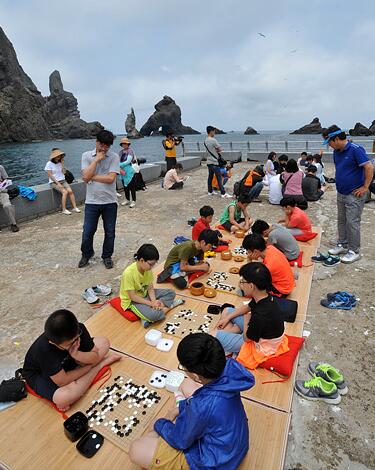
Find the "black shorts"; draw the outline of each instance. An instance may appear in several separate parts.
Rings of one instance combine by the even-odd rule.
[[[53,401],[53,396],[55,392],[59,387],[50,379],[42,376],[38,375],[27,381],[28,384],[38,395],[51,401]]]
[[[233,224],[229,221],[227,221],[221,224],[224,228],[226,231],[231,232],[231,228]],[[241,219],[237,221],[237,223],[241,223],[245,221],[244,217],[243,219],[242,217]]]
[[[269,293],[274,296],[282,298],[286,298],[289,294],[282,293],[272,285],[272,289]]]

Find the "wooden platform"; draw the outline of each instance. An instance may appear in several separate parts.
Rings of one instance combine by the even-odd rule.
[[[2,437],[0,444],[0,454],[2,462],[7,465],[13,470],[38,469],[64,470],[74,468],[80,470],[99,468],[118,470],[134,470],[139,467],[134,466],[129,459],[128,454],[107,440],[97,454],[91,459],[87,459],[79,454],[75,447],[76,443],[70,442],[65,436],[63,430],[63,420],[59,414],[43,401],[30,395],[14,407],[1,412],[0,433]],[[260,469],[275,470],[281,470],[283,465],[290,418],[289,414],[278,411],[256,404],[244,399],[243,402],[249,422],[250,436],[250,450],[239,468],[245,470],[256,470]],[[154,368],[138,361],[124,356],[123,360],[113,365],[113,374],[125,373],[140,380],[147,380]],[[157,416],[162,417],[175,401],[172,393],[168,401]],[[80,402],[69,412],[72,413],[80,409]]]

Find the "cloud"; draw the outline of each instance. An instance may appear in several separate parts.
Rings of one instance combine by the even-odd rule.
[[[41,0],[17,1],[3,0],[0,6],[2,25],[15,47],[21,64],[44,95],[48,93],[48,76],[55,68],[60,70],[65,88],[74,93],[78,100],[82,117],[88,120],[99,120],[116,132],[123,130],[123,122],[132,105],[135,109],[139,128],[153,111],[153,105],[168,93],[182,108],[183,123],[202,130],[210,122],[225,129],[243,129],[250,125],[258,129],[295,129],[318,115],[324,125],[337,122],[347,128],[359,120],[368,125],[375,117],[372,79],[375,67],[371,58],[375,37],[374,2],[362,0],[355,14],[349,9],[339,8],[337,2],[316,1],[301,5],[299,0],[252,2],[238,0],[228,3],[223,0],[200,2],[193,0],[189,2],[166,0],[162,2],[111,0],[105,3],[97,0],[66,0],[62,3]],[[265,34],[265,38],[258,36],[259,31]]]

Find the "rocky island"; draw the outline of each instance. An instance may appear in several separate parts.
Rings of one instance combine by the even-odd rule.
[[[321,134],[322,132],[322,127],[318,117],[315,117],[309,124],[305,125],[298,129],[290,133],[291,134]]]
[[[92,138],[103,126],[98,122],[88,123],[81,119],[77,101],[73,94],[64,90],[59,71],[55,70],[49,77],[50,96],[44,98],[30,78],[24,71],[18,61],[14,47],[0,26],[0,142],[25,142],[35,140],[43,140],[71,138]]]

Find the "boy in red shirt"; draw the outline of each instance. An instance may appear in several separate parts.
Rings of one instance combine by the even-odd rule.
[[[285,197],[280,201],[280,205],[285,213],[285,218],[280,220],[279,223],[284,223],[286,228],[291,232],[293,236],[298,236],[308,234],[312,232],[312,227],[311,222],[309,218],[305,212],[296,206],[296,203],[293,197]]]
[[[288,260],[282,252],[272,245],[267,245],[263,237],[258,234],[250,234],[244,238],[242,246],[247,250],[247,254],[249,261],[257,261],[260,259],[267,267],[271,273],[272,283],[272,288],[270,288],[270,293],[281,297],[285,297],[290,294],[295,286],[294,274]]]
[[[198,221],[194,225],[192,229],[192,240],[198,240],[200,234],[203,230],[212,228],[209,226],[212,222],[214,213],[214,209],[210,206],[203,206],[199,211],[200,217]],[[228,245],[228,241],[223,239],[221,233],[217,231],[218,236],[220,240],[219,241],[219,245]]]

